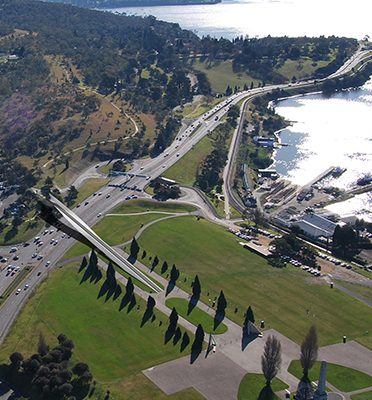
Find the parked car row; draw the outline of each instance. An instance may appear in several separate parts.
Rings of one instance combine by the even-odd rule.
[[[338,265],[347,269],[352,269],[352,266],[333,257],[325,254],[324,253],[320,253],[318,254],[319,258],[332,262],[334,265]]]

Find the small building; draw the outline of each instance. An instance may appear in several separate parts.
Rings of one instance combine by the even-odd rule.
[[[255,136],[254,135],[253,140],[257,145],[264,147],[274,147],[275,141],[274,139],[270,138],[268,138],[260,136]]]
[[[258,173],[260,177],[264,177],[272,179],[277,179],[279,176],[278,172],[276,170],[272,169],[258,169]]]
[[[169,187],[175,186],[177,183],[176,181],[166,178],[162,177],[156,178],[158,179],[156,180],[160,183]]]
[[[306,213],[299,219],[291,223],[292,226],[297,226],[305,235],[315,239],[318,239],[322,237],[327,238],[332,237],[334,232],[337,225],[336,223],[318,214],[312,213]]]
[[[19,59],[19,56],[18,56],[14,54],[10,55],[8,55],[7,58],[8,61],[15,61]]]

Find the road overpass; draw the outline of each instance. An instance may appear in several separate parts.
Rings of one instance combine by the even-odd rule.
[[[49,199],[43,197],[37,189],[35,193],[40,197],[41,201],[46,208],[51,213],[56,210],[69,224],[75,231],[85,239],[84,242],[89,244],[93,248],[97,250],[101,254],[111,261],[125,272],[155,292],[160,292],[162,289],[153,281],[134,266],[131,262],[126,259],[97,235],[83,220],[56,198],[51,195]]]

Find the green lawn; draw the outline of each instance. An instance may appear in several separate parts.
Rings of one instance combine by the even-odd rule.
[[[204,160],[213,150],[212,139],[210,136],[206,136],[195,145],[193,149],[184,156],[176,163],[172,167],[168,169],[164,175],[167,178],[175,180],[179,183],[188,185],[192,187],[195,183],[198,171],[201,165]]]
[[[372,386],[372,377],[362,372],[349,368],[340,365],[328,363],[327,366],[327,381],[338,389],[343,392],[349,392],[365,388]],[[293,360],[289,366],[288,371],[299,379],[302,377],[302,369],[299,360]],[[320,364],[319,360],[310,371],[309,376],[310,380],[315,381],[319,380]]]
[[[236,86],[243,88],[244,84],[248,84],[249,88],[251,83],[253,80],[255,88],[258,84],[259,80],[254,79],[250,76],[244,72],[238,73],[233,72],[231,60],[210,62],[206,61],[202,62],[198,60],[191,65],[194,69],[205,73],[206,74],[211,85],[213,91],[217,93],[225,93],[226,89],[228,85],[233,88]]]
[[[238,323],[243,323],[243,315],[248,305],[252,305],[257,320],[265,319],[267,328],[275,328],[299,344],[312,323],[316,323],[319,333],[320,345],[341,342],[342,334],[372,348],[371,334],[372,314],[369,307],[338,290],[331,290],[318,279],[311,278],[302,271],[290,266],[280,270],[269,266],[264,258],[254,254],[238,245],[235,237],[223,228],[202,219],[198,221],[191,216],[166,221],[162,221],[146,230],[139,240],[141,249],[146,249],[149,255],[158,255],[161,264],[165,259],[171,266],[174,262],[181,272],[181,276],[178,281],[180,286],[189,291],[193,277],[198,274],[201,281],[203,302],[207,303],[209,298],[218,295],[222,288],[228,301],[227,315]],[[238,306],[238,313],[233,311]],[[143,260],[149,264],[151,260]]]
[[[351,396],[351,399],[354,400],[371,400],[372,398],[372,391],[367,391],[369,392],[366,392],[358,394]]]
[[[197,306],[193,308],[189,315],[188,312],[188,306],[189,302],[187,300],[179,298],[171,298],[166,300],[166,304],[171,310],[173,307],[177,309],[178,314],[196,326],[200,323],[203,327],[204,331],[208,333],[219,334],[225,333],[227,330],[227,326],[221,322],[215,331],[213,328],[214,322],[214,318],[197,307]]]
[[[261,374],[255,374],[249,373],[244,376],[241,382],[239,388],[238,396],[238,400],[255,400],[259,399],[260,392],[264,389],[266,384],[264,376]],[[278,378],[274,378],[271,384],[271,388],[273,392],[281,391],[289,387]],[[270,400],[275,400],[280,399],[275,395]]]
[[[287,59],[281,67],[276,71],[289,80],[293,80],[292,79],[294,75],[297,79],[297,80],[305,78],[312,76],[317,69],[328,65],[330,61],[325,61],[321,60],[314,63],[314,61],[308,58],[303,58],[305,59],[293,60]]]
[[[138,213],[150,211],[158,212],[160,214],[127,215],[115,216],[107,216],[92,228],[100,237],[111,245],[117,245],[123,243],[132,239],[136,232],[140,229],[141,225],[167,216],[167,214],[160,213],[183,213],[195,211],[196,208],[190,205],[184,204],[167,203],[142,200],[133,200],[124,203],[115,208],[111,213],[114,214],[123,214]],[[63,260],[67,260],[88,253],[91,249],[83,244],[77,243],[63,256]]]
[[[196,101],[190,104],[185,106],[182,110],[182,114],[184,118],[188,118],[190,119],[197,118],[209,110],[215,105],[222,101],[224,99],[218,98],[214,99],[209,97],[207,101],[202,100]]]
[[[53,272],[48,279],[42,283],[20,314],[0,350],[0,361],[5,361],[13,351],[18,351],[26,355],[31,355],[37,344],[39,332],[43,332],[49,342],[55,343],[55,336],[62,332],[71,338],[75,344],[74,359],[88,363],[97,382],[107,384],[117,392],[116,399],[127,399],[132,398],[126,393],[122,393],[119,387],[136,378],[141,370],[178,357],[187,353],[188,347],[180,354],[180,341],[175,346],[171,340],[164,345],[164,339],[168,318],[159,311],[155,311],[156,319],[152,322],[148,320],[141,329],[140,325],[145,308],[145,302],[137,297],[137,305],[128,313],[128,306],[119,312],[121,296],[114,302],[112,298],[106,301],[104,297],[97,299],[102,280],[97,285],[87,282],[80,284],[82,274],[77,274],[77,267],[66,266]],[[150,390],[139,389],[142,391],[141,399],[153,399],[152,392],[159,391],[147,381]],[[169,397],[158,395],[154,398],[164,399]],[[175,396],[169,398],[180,399],[184,397]]]
[[[101,179],[87,179],[83,184],[83,185],[78,188],[78,196],[75,202],[75,204],[77,204],[81,202],[104,186],[109,182],[109,179],[99,178]]]
[[[24,222],[14,230],[11,224],[4,228],[0,233],[0,245],[10,245],[24,242],[29,240],[38,234],[42,228],[44,223],[41,219],[36,217],[36,218],[30,221]],[[26,218],[31,218],[31,214],[30,216]]]
[[[142,226],[152,221],[163,218],[169,215],[159,213],[153,214],[134,215],[130,216],[129,215],[115,216],[107,216],[96,225],[94,227],[94,231],[110,245],[117,245],[131,240],[133,237]]]

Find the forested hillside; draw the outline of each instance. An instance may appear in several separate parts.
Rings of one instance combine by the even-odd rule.
[[[220,3],[222,0],[47,0],[53,2],[57,2],[75,5],[80,7],[95,8],[99,8],[132,7],[155,6],[183,5],[204,4],[213,4]]]
[[[159,21],[152,17],[142,18],[80,8],[71,5],[27,0],[0,0],[0,163],[0,181],[7,195],[16,191],[20,196],[17,201],[27,203],[31,197],[26,194],[27,188],[45,181],[49,175],[59,187],[67,187],[76,173],[98,160],[125,158],[129,160],[158,153],[171,142],[179,126],[180,118],[172,109],[192,100],[194,94],[210,95],[214,92],[225,93],[225,87],[218,91],[211,85],[213,68],[228,62],[233,71],[213,76],[218,81],[231,79],[233,75],[250,77],[261,84],[291,80],[293,66],[310,65],[313,76],[322,76],[335,70],[356,48],[357,40],[344,38],[247,38],[239,37],[232,41],[207,37],[201,39],[191,32],[181,29],[178,25]],[[240,88],[231,86],[226,88],[226,94]]]

